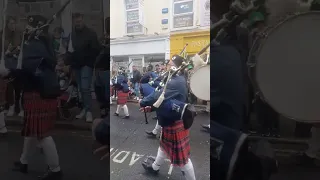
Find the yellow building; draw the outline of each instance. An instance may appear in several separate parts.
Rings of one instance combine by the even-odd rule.
[[[172,33],[170,35],[170,57],[171,57],[176,54],[179,54],[182,50],[185,45],[188,44],[186,51],[189,56],[193,56],[194,55],[200,51],[206,46],[210,43],[210,31],[208,30],[199,30],[199,31]]]

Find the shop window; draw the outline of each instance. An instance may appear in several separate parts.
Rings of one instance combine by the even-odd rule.
[[[194,0],[173,0],[172,7],[172,29],[175,30],[181,30],[186,29],[193,28],[195,23],[194,16],[195,7],[193,6],[195,5]]]
[[[140,12],[141,10],[139,4],[139,0],[124,0],[125,2],[125,8],[126,26],[126,34],[139,34],[143,33],[143,25],[141,25],[139,21],[140,17]]]

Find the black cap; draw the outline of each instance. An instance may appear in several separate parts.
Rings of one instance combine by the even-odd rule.
[[[184,61],[185,59],[182,57],[178,55],[173,55],[172,60],[172,61],[176,67],[180,67]]]
[[[47,23],[47,19],[44,17],[40,15],[31,15],[33,16],[29,16],[28,19],[28,25],[34,28],[38,27],[46,23]]]

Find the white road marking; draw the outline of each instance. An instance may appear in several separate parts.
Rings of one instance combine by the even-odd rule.
[[[144,157],[148,157],[150,155],[139,154],[136,152],[127,151],[111,148],[110,147],[110,152],[112,152],[112,153],[110,157],[111,162],[113,162],[119,164],[123,164],[128,161],[126,161],[131,154],[131,157],[128,164],[129,167],[131,167],[142,158]],[[168,173],[169,177],[172,173],[173,169],[173,165],[172,165],[170,160],[169,159],[165,159],[166,164],[170,165],[169,166]],[[114,154],[114,157],[111,156],[113,156]]]

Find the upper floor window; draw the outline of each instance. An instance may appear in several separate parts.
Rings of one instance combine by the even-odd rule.
[[[172,23],[172,29],[174,30],[187,29],[193,27],[195,22],[194,19],[194,0],[173,0]]]
[[[138,34],[143,33],[143,27],[140,23],[139,21],[141,17],[140,16],[141,13],[140,12],[139,0],[125,0],[126,20],[126,34]]]

